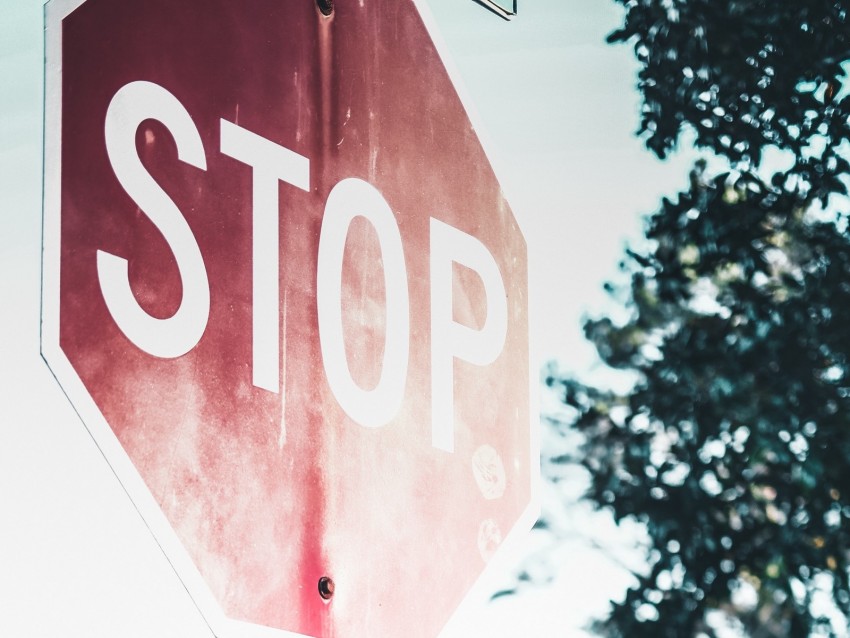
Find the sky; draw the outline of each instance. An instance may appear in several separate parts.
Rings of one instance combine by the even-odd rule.
[[[210,635],[196,608],[39,354],[43,83],[42,8],[41,0],[0,0],[0,300],[0,581],[0,635],[21,638],[147,636],[191,638]],[[607,308],[601,282],[613,276],[625,241],[639,237],[642,214],[652,212],[661,195],[682,187],[693,156],[683,153],[666,162],[657,162],[634,135],[639,115],[634,63],[627,47],[606,46],[604,38],[620,21],[621,8],[607,0],[519,0],[519,15],[506,23],[471,0],[427,0],[442,38],[480,117],[503,189],[525,234],[530,256],[532,331],[541,362],[552,358],[565,371],[589,373],[595,369],[592,351],[581,339],[581,315]],[[583,636],[581,625],[629,582],[623,570],[578,536],[540,554],[546,540],[532,535],[497,563],[445,632],[445,636]],[[553,583],[486,605],[487,594],[511,581],[512,570],[522,561],[553,576]],[[604,544],[629,544],[637,532],[619,530],[575,503],[559,513],[576,527],[591,527]],[[572,499],[581,491],[582,479],[577,475],[567,488]],[[562,498],[548,490],[547,500]]]

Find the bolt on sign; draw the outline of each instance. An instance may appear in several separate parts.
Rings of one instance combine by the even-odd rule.
[[[51,0],[47,6],[43,355],[216,636],[436,636],[510,531],[531,525],[536,454],[532,431],[526,244],[432,35],[431,20],[421,0],[366,0],[331,3],[308,0]]]

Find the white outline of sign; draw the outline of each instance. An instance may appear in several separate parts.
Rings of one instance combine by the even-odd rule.
[[[59,339],[59,322],[61,203],[61,174],[62,20],[87,0],[49,0],[45,5],[45,90],[41,354],[99,449],[214,635],[219,638],[305,638],[299,634],[232,619],[226,616],[136,468],[106,421],[60,346]],[[465,600],[481,596],[483,592],[476,592],[484,574],[500,568],[499,556],[505,554],[505,548],[519,542],[539,516],[540,488],[539,457],[539,394],[537,373],[540,360],[532,328],[534,324],[530,299],[534,297],[532,284],[529,280],[529,343],[530,451],[529,466],[532,471],[529,503],[502,542],[494,558],[487,563]],[[447,46],[439,34],[435,20],[424,0],[413,0],[465,110],[503,191],[509,190],[502,163],[483,127],[457,69],[449,57]],[[464,605],[462,601],[446,625],[463,613]],[[528,254],[528,273],[536,272]],[[522,231],[524,221],[513,212]]]

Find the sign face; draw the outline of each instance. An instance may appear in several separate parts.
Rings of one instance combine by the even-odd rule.
[[[326,17],[313,0],[51,0],[47,7],[47,71],[43,355],[217,636],[436,636],[511,529],[527,527],[535,517],[532,489],[537,456],[532,434],[526,244],[428,28],[427,10],[412,0],[343,1]]]

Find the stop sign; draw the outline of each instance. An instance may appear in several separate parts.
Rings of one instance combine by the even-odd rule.
[[[363,0],[341,3],[327,16],[314,0],[52,0],[47,7],[47,58],[43,355],[217,636],[436,636],[508,533],[531,523],[536,452],[532,442],[526,244],[427,25],[431,22],[419,0]]]

